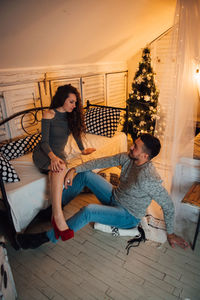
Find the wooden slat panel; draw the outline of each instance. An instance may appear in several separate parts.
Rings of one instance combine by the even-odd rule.
[[[162,91],[167,92],[163,89],[167,90],[169,85],[168,84],[168,80],[163,80],[163,78],[166,74],[166,63],[169,58],[169,52],[170,51],[172,51],[171,47],[172,37],[172,32],[170,29],[169,31],[158,39],[155,40],[151,45],[151,53],[152,63],[153,69],[156,74],[155,76],[157,81],[157,85],[159,89],[162,82]],[[171,68],[171,74],[175,73],[173,71],[175,64],[170,64]],[[170,70],[168,66],[168,70],[170,73]],[[176,56],[175,58],[174,56],[174,62],[175,60]],[[170,54],[174,54],[172,53],[170,53]],[[174,47],[173,48],[175,51]]]
[[[50,86],[50,82],[48,80],[44,81],[46,80],[42,81],[41,80],[38,84],[39,87],[41,100],[43,107],[47,107],[50,106],[51,102]]]
[[[83,105],[86,105],[87,100],[89,100],[91,104],[98,104],[105,105],[105,76],[102,74],[98,75],[96,75],[84,77],[82,79],[82,93]]]
[[[76,88],[77,88],[79,92],[81,92],[80,83],[80,78],[66,78],[62,79],[54,80],[50,81],[51,96],[53,97],[54,96],[56,91],[58,87],[63,85],[70,84]]]
[[[8,124],[5,124],[0,127],[0,142],[6,140],[10,138],[9,130],[8,129]],[[6,115],[5,106],[4,99],[1,95],[0,97],[0,120],[1,120],[5,119]]]
[[[107,105],[109,106],[120,107],[124,108],[126,106],[127,92],[127,72],[121,72],[119,73],[107,74]]]
[[[3,93],[3,97],[4,97],[7,115],[7,117],[17,112],[36,107],[41,107],[41,101],[39,95],[38,83],[31,83],[29,84],[20,85],[12,86],[9,91],[9,89],[8,89],[4,92]],[[14,138],[25,134],[21,127],[21,116],[18,117],[10,121],[8,125],[11,133],[11,138]],[[29,132],[32,133],[40,131],[41,124],[40,123],[34,124],[32,124],[33,117],[30,113],[26,118],[27,119],[26,124],[29,129]]]

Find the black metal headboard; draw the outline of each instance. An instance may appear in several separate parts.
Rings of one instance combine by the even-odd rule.
[[[45,107],[37,107],[25,110],[15,113],[9,117],[5,118],[5,119],[0,121],[0,126],[1,126],[13,119],[19,116],[21,116],[21,127],[26,134],[32,134],[25,128],[24,123],[24,118],[29,114],[31,114],[33,118],[31,122],[31,125],[34,125],[41,121],[41,118],[38,117],[38,113],[41,111],[50,108],[47,106]],[[123,111],[125,111],[125,117],[124,115],[125,121],[128,117],[128,107],[124,108],[115,107],[109,106],[100,105],[96,104],[91,104],[89,100],[87,100],[87,104],[84,108],[84,109],[88,109],[91,107],[102,107],[115,109]],[[127,133],[126,127],[124,130],[125,133]],[[125,124],[127,123],[126,121]],[[30,126],[30,123],[29,124]]]
[[[21,126],[24,132],[28,134],[30,134],[25,128],[24,123],[24,119],[26,115],[31,114],[33,118],[31,125],[33,125],[41,121],[38,117],[38,112],[50,108],[48,107],[39,107],[37,108],[33,108],[25,110],[15,113],[9,117],[5,118],[4,120],[0,121],[0,126],[19,116],[21,116]]]

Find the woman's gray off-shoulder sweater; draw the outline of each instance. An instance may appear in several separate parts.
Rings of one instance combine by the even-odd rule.
[[[40,143],[35,147],[33,154],[33,160],[36,166],[42,171],[48,170],[48,168],[51,162],[50,158],[48,157],[48,153],[52,151],[58,157],[65,161],[66,159],[66,155],[64,149],[67,142],[69,136],[71,132],[68,124],[67,113],[63,113],[58,111],[54,109],[55,114],[54,118],[50,119],[42,119],[42,139]],[[84,149],[81,139],[75,138],[77,144],[80,150]]]

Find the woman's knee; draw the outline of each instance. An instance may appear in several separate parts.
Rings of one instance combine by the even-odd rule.
[[[63,166],[62,170],[58,171],[60,172],[55,172],[49,171],[48,175],[49,175],[50,180],[53,180],[61,178],[63,179],[65,176],[67,172],[67,169],[65,165],[63,163]]]

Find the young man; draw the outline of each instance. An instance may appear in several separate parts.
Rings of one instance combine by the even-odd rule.
[[[90,204],[82,209],[65,222],[74,233],[90,222],[95,222],[120,228],[131,228],[137,226],[141,219],[145,214],[147,208],[153,199],[162,207],[166,225],[168,242],[173,248],[176,244],[183,248],[187,248],[188,244],[184,239],[174,234],[173,224],[174,220],[174,206],[172,201],[166,190],[162,185],[162,181],[151,161],[160,151],[161,146],[159,140],[149,134],[143,134],[131,147],[129,153],[121,153],[114,156],[102,158],[90,161],[75,168],[70,169],[67,174],[65,180],[65,188],[63,191],[63,204],[66,204],[81,192],[84,186],[87,186],[96,196],[102,204]],[[56,242],[55,233],[53,229],[46,232],[31,234],[20,234],[15,238],[22,249],[35,248],[48,241]],[[107,168],[113,166],[121,166],[121,173],[119,186],[115,188],[100,176],[90,171],[99,168]]]

